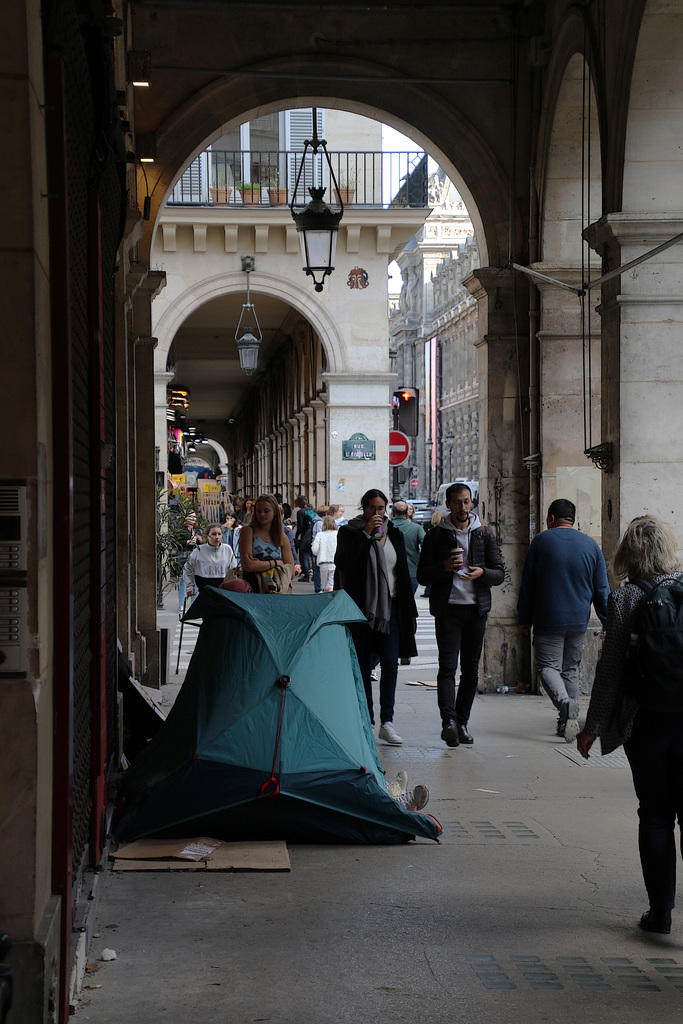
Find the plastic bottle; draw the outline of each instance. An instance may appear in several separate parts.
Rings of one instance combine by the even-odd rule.
[[[505,694],[509,693],[509,686],[507,685],[504,685],[497,687],[496,692],[500,694]]]

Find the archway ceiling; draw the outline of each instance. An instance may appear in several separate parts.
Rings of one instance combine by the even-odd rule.
[[[495,262],[507,255],[510,208],[511,126],[514,91],[510,80],[515,32],[520,41],[541,31],[546,3],[541,0],[440,0],[368,0],[364,3],[310,0],[296,2],[264,0],[137,0],[133,9],[133,48],[151,50],[152,87],[135,91],[135,123],[137,132],[156,134],[158,163],[149,186],[157,203],[190,156],[223,125],[262,109],[320,102],[376,117],[429,141],[436,157],[442,156],[456,168],[482,217],[490,259]],[[515,132],[517,159],[530,141],[528,118],[520,113]],[[529,100],[522,87],[529,68],[521,62],[517,111],[527,111]],[[527,209],[525,176],[517,182],[519,211]]]
[[[175,385],[188,388],[191,392],[187,423],[197,425],[199,421],[223,427],[229,418],[236,415],[250,390],[259,378],[247,376],[241,369],[234,337],[245,295],[231,294],[212,299],[190,315],[176,334],[169,355],[169,368],[175,368]],[[275,353],[291,336],[293,324],[301,318],[288,304],[272,296],[257,293],[252,289],[251,297],[263,335],[259,356],[259,370],[263,370]]]

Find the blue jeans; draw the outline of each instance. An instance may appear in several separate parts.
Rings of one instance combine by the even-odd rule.
[[[371,630],[369,626],[364,624],[354,624],[349,627],[354,643],[365,690],[371,721],[374,725],[372,682],[371,674],[378,656],[381,671],[380,682],[380,723],[393,721],[395,695],[398,667],[400,632],[396,603],[392,602],[390,632],[386,634]]]
[[[633,775],[634,786],[639,802],[639,824],[638,837],[641,866],[650,906],[657,910],[672,910],[675,903],[677,856],[675,834],[676,819],[683,829],[683,714],[656,712],[641,708],[636,715],[631,736],[624,745]]]
[[[559,711],[563,702],[568,699],[578,700],[580,690],[579,671],[585,636],[585,632],[547,635],[537,635],[534,630],[533,643],[536,654],[537,671],[543,686],[554,705]]]
[[[313,573],[314,591],[317,595],[323,592],[321,578],[321,572],[316,557],[312,555],[313,565]]]
[[[439,658],[439,667],[437,677],[437,695],[439,708],[443,724],[452,718],[463,726],[467,725],[477,689],[479,664],[488,614],[480,614],[477,605],[449,605],[435,617],[435,629]],[[460,681],[456,700],[455,693],[455,676],[460,660]]]

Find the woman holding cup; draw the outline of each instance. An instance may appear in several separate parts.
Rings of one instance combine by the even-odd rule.
[[[377,656],[381,667],[380,690],[380,721],[379,738],[392,745],[402,744],[402,740],[393,725],[394,704],[399,658],[416,657],[415,635],[417,614],[403,538],[399,530],[392,525],[386,514],[388,499],[380,489],[370,489],[361,498],[361,514],[339,529],[335,559],[336,568],[335,589],[345,589],[367,617],[367,624],[355,624],[350,627],[363,680],[371,720],[374,725],[371,672]]]

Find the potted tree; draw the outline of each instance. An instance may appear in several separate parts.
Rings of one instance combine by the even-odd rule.
[[[273,168],[270,172],[268,179],[268,189],[270,204],[272,206],[280,206],[287,205],[287,188],[279,186],[279,172]]]
[[[344,205],[348,205],[354,203],[356,179],[353,171],[349,170],[345,171],[341,171],[339,177],[339,188],[335,190],[337,201],[341,201]]]

